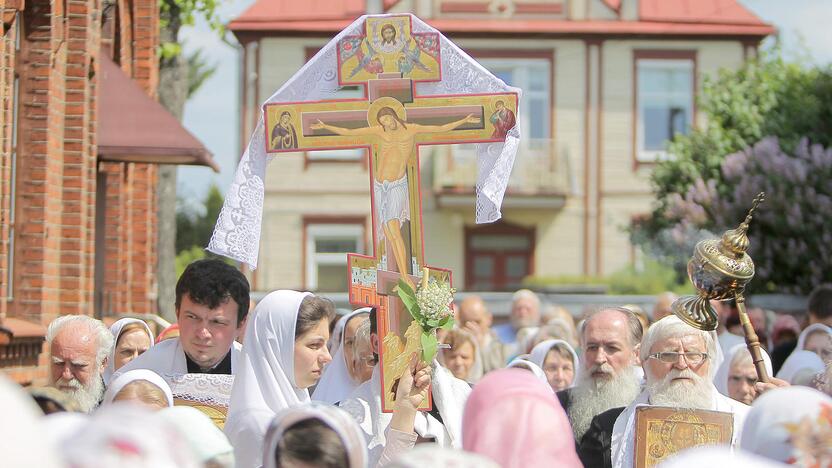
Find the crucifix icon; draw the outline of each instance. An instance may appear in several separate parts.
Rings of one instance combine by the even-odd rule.
[[[438,33],[411,33],[409,15],[366,18],[364,35],[344,37],[338,44],[339,84],[363,84],[366,98],[346,100],[268,104],[264,106],[268,153],[353,148],[368,148],[370,152],[371,193],[373,230],[373,255],[348,254],[350,276],[349,297],[352,305],[377,307],[379,337],[383,344],[380,351],[383,412],[392,411],[394,385],[404,370],[411,354],[421,346],[413,320],[394,291],[400,278],[415,286],[423,274],[450,283],[451,271],[425,266],[419,168],[419,147],[429,145],[504,141],[507,131],[514,126],[518,96],[513,93],[462,95],[416,96],[414,82],[441,80],[441,62]],[[427,401],[422,409],[430,409],[431,402]]]

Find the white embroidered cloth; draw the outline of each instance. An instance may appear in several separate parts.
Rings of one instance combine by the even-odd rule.
[[[246,263],[253,270],[257,266],[263,210],[266,166],[269,159],[266,150],[262,113],[239,164],[233,182],[226,194],[224,203],[207,250]],[[436,82],[420,82],[415,84],[417,95],[434,95],[513,92],[521,96],[521,90],[507,85],[492,74],[444,36],[412,14],[412,32],[419,33],[439,33],[441,50],[442,81]],[[501,219],[500,209],[519,144],[520,128],[516,126],[508,132],[504,143],[477,144],[478,174],[476,188],[476,223],[488,223]],[[327,99],[339,88],[337,76],[337,44],[344,36],[361,34],[364,22],[369,16],[360,17],[336,36],[275,93],[265,103],[317,101]]]
[[[231,392],[234,380],[234,375],[208,374],[167,374],[163,376],[169,384],[174,399],[182,399],[201,404],[211,406],[228,408],[229,404]]]

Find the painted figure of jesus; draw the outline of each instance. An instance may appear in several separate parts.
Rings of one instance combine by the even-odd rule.
[[[376,136],[378,152],[378,162],[374,172],[374,195],[377,223],[381,226],[383,237],[390,241],[391,250],[396,262],[398,272],[407,275],[410,264],[401,232],[401,225],[411,217],[407,172],[407,166],[412,157],[414,164],[417,156],[416,136],[425,133],[439,133],[451,131],[467,123],[476,124],[480,123],[480,119],[471,114],[459,120],[442,125],[424,125],[409,123],[402,119],[392,107],[381,107],[376,114],[377,125],[354,129],[336,127],[320,121],[311,125],[311,129],[323,129],[338,135],[361,136]]]

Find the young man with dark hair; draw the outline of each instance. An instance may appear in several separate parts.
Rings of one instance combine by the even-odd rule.
[[[163,376],[167,374],[202,373],[209,374],[233,374],[240,354],[240,345],[234,341],[244,324],[247,317],[250,302],[248,281],[240,271],[218,259],[203,259],[191,263],[182,274],[176,285],[176,311],[180,334],[178,338],[163,341],[120,369],[119,374],[134,369],[149,369]]]

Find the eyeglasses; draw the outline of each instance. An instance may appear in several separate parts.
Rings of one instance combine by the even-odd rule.
[[[665,363],[672,364],[678,362],[680,356],[684,356],[685,360],[688,365],[696,366],[704,362],[708,357],[708,353],[698,352],[687,352],[683,353],[675,352],[658,352],[649,355],[648,358],[657,359]]]

